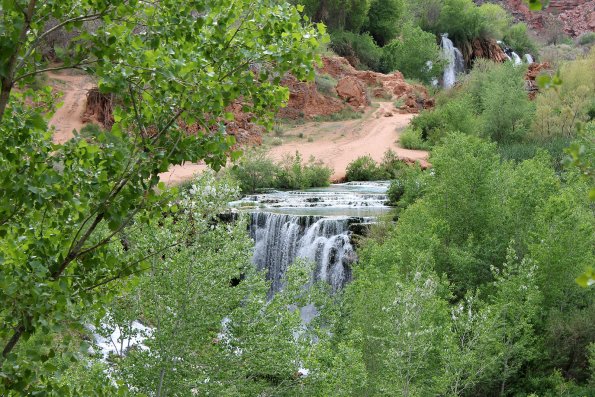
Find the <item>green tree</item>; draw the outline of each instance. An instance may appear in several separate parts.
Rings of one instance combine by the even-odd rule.
[[[265,119],[273,115],[272,108],[287,99],[287,90],[279,86],[279,76],[290,70],[300,78],[313,75],[313,53],[323,28],[315,29],[303,22],[293,7],[272,1],[220,1],[207,7],[201,2],[160,1],[159,6],[133,1],[20,1],[2,2],[1,18],[0,95],[0,262],[0,309],[2,352],[2,389],[29,394],[40,390],[49,393],[57,382],[44,362],[59,351],[33,337],[39,333],[51,337],[82,326],[81,308],[102,308],[109,299],[110,290],[100,288],[114,280],[144,269],[146,260],[166,247],[160,246],[142,254],[131,255],[117,242],[130,223],[141,224],[159,216],[163,205],[170,199],[170,194],[157,188],[159,173],[185,161],[204,160],[216,168],[224,164],[234,142],[221,123],[228,105],[241,98],[246,108]],[[44,65],[37,48],[45,33],[43,27],[50,16],[60,21],[58,25],[69,28],[79,26],[82,21],[96,19],[102,21],[96,33],[82,32],[76,42],[77,56],[60,68],[85,67],[97,77],[100,91],[117,93],[122,105],[114,111],[115,123],[111,130],[84,139],[79,136],[63,145],[54,145],[39,107],[31,106],[30,90],[13,90],[15,84],[26,84],[42,71],[57,68]],[[185,133],[178,123],[201,125],[203,131],[194,136]]]
[[[403,0],[372,0],[368,13],[367,22],[363,29],[370,33],[379,46],[383,46],[389,42],[397,36],[400,30],[399,22],[403,15]]]
[[[537,50],[536,45],[529,35],[527,26],[524,22],[520,22],[509,27],[504,34],[503,41],[519,54],[536,54]]]
[[[469,41],[479,36],[482,26],[482,18],[479,12],[479,7],[476,6],[472,0],[444,0],[438,21],[436,33],[448,33],[450,38],[456,43],[459,42]]]
[[[146,251],[150,247],[165,242],[186,241],[184,245],[163,252],[162,256],[151,258],[149,271],[141,274],[136,289],[119,297],[124,303],[110,306],[109,316],[127,339],[134,331],[127,325],[140,318],[153,328],[144,343],[149,349],[132,348],[113,361],[113,376],[142,393],[158,396],[173,395],[237,395],[248,396],[269,393],[289,396],[302,382],[295,374],[299,371],[309,341],[297,310],[290,307],[308,299],[301,287],[307,283],[312,268],[298,264],[292,265],[283,291],[267,299],[268,286],[264,272],[258,272],[251,261],[252,243],[246,231],[245,219],[232,224],[220,223],[214,225],[215,204],[221,209],[239,192],[233,186],[207,175],[195,181],[190,189],[182,194],[178,202],[178,210],[131,234],[131,250]],[[108,323],[102,318],[103,327]]]
[[[381,61],[381,67],[383,72],[388,73],[398,70],[407,78],[411,78],[418,79],[426,83],[430,83],[432,79],[441,74],[443,69],[444,63],[442,59],[440,47],[436,44],[436,40],[434,34],[424,31],[417,26],[408,24],[403,27],[400,38],[390,41],[383,49],[383,55]]]

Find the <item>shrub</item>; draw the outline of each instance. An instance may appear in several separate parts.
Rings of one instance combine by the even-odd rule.
[[[380,162],[379,166],[381,173],[381,179],[393,179],[397,177],[401,173],[402,169],[408,167],[397,155],[393,150],[389,149],[384,153],[381,163]]]
[[[587,121],[592,117],[595,106],[595,79],[585,77],[591,75],[595,69],[595,49],[592,49],[589,55],[585,58],[564,64],[560,69],[560,76],[563,82],[558,89],[551,88],[544,90],[538,94],[535,101],[536,109],[536,116],[532,128],[532,135],[534,139],[545,141],[555,137],[572,137],[576,135],[577,129],[577,123]]]
[[[472,39],[478,37],[482,29],[482,17],[479,12],[479,8],[474,4],[472,0],[444,0],[438,23],[438,31],[433,33],[447,32],[452,40],[456,42],[470,41]]]
[[[430,150],[430,144],[422,139],[422,134],[420,129],[412,128],[407,128],[401,134],[399,138],[399,142],[401,146],[408,149],[421,150]]]
[[[540,60],[551,64],[553,68],[557,68],[566,61],[572,61],[580,58],[584,54],[583,49],[571,46],[567,44],[560,44],[558,45],[550,45],[542,48],[540,52]]]
[[[503,39],[505,43],[511,47],[517,53],[522,55],[527,53],[531,54],[536,55],[537,51],[537,48],[533,39],[529,36],[527,26],[526,24],[521,22],[513,25],[508,29],[504,35]]]
[[[399,21],[403,13],[403,0],[372,0],[370,6],[368,13],[368,21],[365,28],[381,47],[397,36],[399,32]]]
[[[484,3],[478,9],[479,16],[481,21],[479,34],[483,37],[490,38],[498,40],[502,39],[504,35],[511,23],[512,19],[508,12],[500,6],[496,4]]]
[[[432,79],[441,74],[444,67],[444,60],[442,59],[440,47],[436,44],[436,40],[434,34],[424,31],[419,27],[408,24],[404,27],[400,38],[392,41],[382,49],[381,69],[384,73],[388,73],[398,69],[405,77],[418,79],[425,83],[430,83]]]
[[[263,150],[255,150],[245,153],[242,157],[239,163],[230,170],[231,174],[238,182],[240,189],[245,193],[253,193],[260,189],[274,187],[276,183],[276,175],[279,171],[279,167],[267,155]]]
[[[345,57],[355,64],[356,67],[361,68],[375,70],[379,70],[380,62],[382,51],[376,44],[373,39],[369,34],[358,34],[344,31],[341,31],[331,34],[331,49],[339,55]]]
[[[317,160],[312,156],[309,160],[304,166],[304,171],[303,173],[306,187],[319,187],[328,186],[332,172],[331,168],[325,165],[321,160]]]
[[[349,181],[368,181],[379,180],[383,179],[383,172],[374,159],[371,156],[367,155],[359,157],[348,165],[346,171],[346,179]]]
[[[322,94],[333,97],[337,97],[335,88],[337,84],[337,80],[327,74],[320,74],[322,75],[317,74],[315,77],[315,83],[318,91]]]
[[[566,155],[564,149],[568,147],[572,140],[567,138],[560,137],[541,142],[531,140],[520,142],[507,142],[499,145],[499,150],[503,160],[510,160],[519,163],[522,161],[535,157],[539,150],[546,150],[549,154],[552,160],[552,165],[556,171],[561,171],[563,168],[563,161]]]
[[[401,171],[391,183],[387,192],[388,199],[390,204],[398,207],[401,211],[414,202],[420,197],[422,196],[426,185],[424,178],[425,178],[425,174],[421,168],[417,166],[407,166],[401,169]]]
[[[316,161],[312,156],[308,163],[304,165],[300,153],[296,151],[295,156],[286,155],[278,165],[276,183],[276,188],[287,189],[303,189],[313,187],[327,186],[329,183],[329,179],[333,171],[320,161]]]
[[[276,137],[271,140],[271,144],[274,146],[279,146],[283,144],[283,140],[281,138],[277,137]]]
[[[458,131],[468,135],[478,135],[480,128],[480,124],[478,118],[473,111],[473,106],[469,95],[460,95],[441,105],[432,110],[423,111],[411,121],[411,128],[416,129],[420,131],[422,140],[426,141],[431,145],[439,143],[446,134],[450,132]]]
[[[524,137],[529,127],[533,114],[533,105],[526,94],[524,76],[525,68],[515,67],[512,63],[508,62],[493,68],[484,76],[485,80],[482,91],[482,99],[483,110],[481,117],[483,135],[499,142],[519,140]]]
[[[595,43],[595,32],[584,32],[578,39],[578,43],[581,45],[590,45],[594,43]]]

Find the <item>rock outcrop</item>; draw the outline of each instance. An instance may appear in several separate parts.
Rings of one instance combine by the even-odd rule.
[[[279,110],[279,116],[283,118],[293,119],[308,118],[321,115],[329,115],[340,111],[346,106],[338,98],[322,95],[317,89],[315,83],[311,82],[301,82],[292,75],[287,75],[282,79],[281,84],[289,89],[290,95],[287,106]]]
[[[319,69],[319,73],[327,74],[339,81],[339,85],[343,81],[351,86],[367,87],[372,96],[386,100],[399,100],[402,104],[399,110],[409,113],[418,113],[420,110],[430,108],[434,106],[434,101],[428,93],[424,86],[417,84],[411,84],[406,82],[402,74],[398,71],[390,74],[386,74],[370,71],[364,71],[356,70],[345,58],[334,56],[332,57],[323,57],[323,66]],[[363,103],[365,98],[361,97],[355,103]],[[360,84],[354,82],[359,80]],[[369,103],[366,98],[364,102]]]
[[[366,90],[366,85],[360,80],[353,76],[346,76],[339,80],[335,89],[339,97],[350,105],[355,108],[363,108],[371,103],[370,102]]]
[[[548,18],[552,16],[561,23],[563,31],[571,37],[577,37],[586,32],[595,31],[595,0],[550,0],[549,4],[541,11],[531,11],[524,0],[492,0],[491,2],[500,4],[509,11],[517,22],[521,21],[526,23],[540,35],[548,33]],[[476,0],[476,3],[482,3],[486,1]]]
[[[528,69],[526,73],[525,78],[530,99],[534,99],[538,92],[539,92],[539,88],[536,82],[537,76],[547,71],[551,71],[551,66],[547,63],[535,63],[528,65]]]

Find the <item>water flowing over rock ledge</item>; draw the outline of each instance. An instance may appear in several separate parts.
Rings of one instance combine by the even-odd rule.
[[[251,212],[249,230],[255,244],[253,260],[258,269],[266,269],[267,279],[271,281],[271,293],[278,291],[282,288],[283,279],[288,267],[298,258],[313,262],[315,266],[312,276],[312,281],[324,281],[330,284],[333,291],[337,291],[351,280],[352,266],[357,259],[352,235],[364,235],[377,216],[387,213],[391,209],[387,205],[387,196],[388,182],[351,182],[307,191],[276,191],[248,196],[229,205]]]

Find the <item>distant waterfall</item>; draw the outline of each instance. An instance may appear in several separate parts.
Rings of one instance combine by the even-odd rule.
[[[524,58],[524,59],[527,64],[531,64],[534,63],[534,60],[532,56],[530,55],[532,54],[525,54],[523,58]]]
[[[351,266],[356,260],[355,252],[351,243],[348,228],[354,218],[326,218],[308,215],[301,216],[297,215],[277,214],[266,212],[256,212],[251,215],[250,233],[255,242],[254,254],[253,259],[258,269],[267,269],[267,279],[271,281],[271,291],[275,292],[281,289],[284,276],[289,265],[298,257],[306,259],[316,263],[313,279],[315,281],[323,280],[329,283],[334,292],[344,286],[351,278]]]
[[[515,51],[511,52],[511,57],[514,63],[514,65],[518,65],[522,64],[522,61],[520,57]]]
[[[447,62],[447,65],[444,71],[443,78],[443,88],[449,88],[455,85],[457,74],[464,72],[464,63],[463,56],[460,50],[454,46],[453,42],[448,38],[448,34],[442,34],[441,46],[442,46],[443,55]]]

